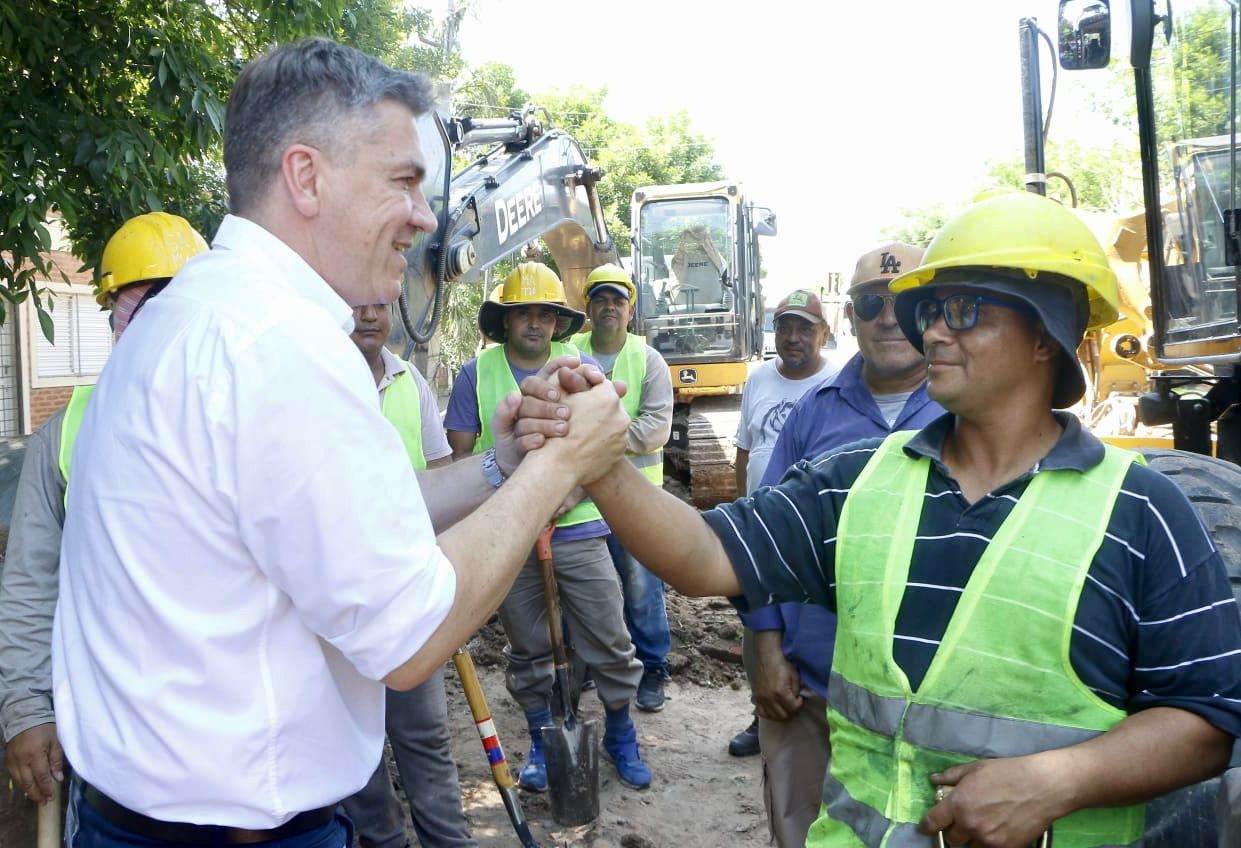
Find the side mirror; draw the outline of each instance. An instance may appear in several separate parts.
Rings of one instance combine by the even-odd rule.
[[[1101,69],[1107,66],[1110,60],[1111,34],[1111,24],[1109,0],[1060,0],[1057,32],[1059,45],[1058,52],[1061,67],[1067,70]]]
[[[762,236],[775,236],[777,232],[776,213],[769,208],[761,207],[753,207],[754,223],[754,230],[757,235]]]

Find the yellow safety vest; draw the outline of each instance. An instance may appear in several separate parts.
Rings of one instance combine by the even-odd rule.
[[[73,447],[80,430],[82,420],[89,400],[93,393],[94,385],[81,385],[74,387],[62,419],[60,449],[58,455],[58,462],[61,475],[65,483],[65,502],[67,506],[67,500],[69,473]]]
[[[909,457],[902,448],[913,432],[889,435],[851,488],[839,521],[836,560],[838,630],[827,698],[832,747],[831,769],[824,784],[821,814],[808,833],[807,845],[835,848],[927,848],[929,838],[917,832],[917,824],[935,801],[929,774],[981,758],[1022,756],[1088,741],[1119,723],[1127,715],[1090,691],[1073,670],[1069,657],[1071,633],[1082,586],[1105,532],[1123,480],[1136,455],[1108,445],[1103,462],[1087,471],[1050,470],[1037,473],[976,564],[926,675],[916,692],[892,656],[896,618],[904,596],[931,460]],[[1092,848],[1135,845],[1144,836],[1144,805],[1079,810],[1054,823],[1056,848]]]
[[[476,361],[476,390],[481,433],[474,444],[473,453],[481,453],[495,444],[495,436],[491,429],[491,419],[501,400],[508,394],[519,389],[507,359],[504,345],[498,345],[481,352]],[[592,500],[585,499],[555,522],[559,528],[603,519]],[[552,342],[550,358],[566,355],[579,356],[579,350],[571,344]]]
[[[621,402],[632,421],[640,416],[641,390],[646,374],[646,343],[644,337],[627,333],[626,342],[618,354],[610,378],[625,382],[629,389]],[[626,453],[627,459],[649,480],[657,486],[663,486],[663,451],[660,447],[644,454]],[[585,354],[594,356],[590,333],[579,333],[569,340]]]
[[[422,438],[420,398],[417,385],[412,373],[412,365],[402,360],[406,371],[396,375],[395,379],[384,389],[382,408],[383,415],[395,427],[401,438],[415,470],[423,470],[428,466],[423,450]]]

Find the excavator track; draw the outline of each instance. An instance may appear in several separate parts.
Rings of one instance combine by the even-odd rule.
[[[691,403],[679,402],[674,405],[672,435],[665,451],[665,468],[667,474],[689,488],[691,502],[700,509],[708,509],[737,497],[735,477],[735,437],[740,417],[741,395],[697,397]]]

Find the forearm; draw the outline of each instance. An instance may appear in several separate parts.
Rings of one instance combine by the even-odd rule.
[[[439,535],[473,512],[497,491],[486,479],[481,468],[481,455],[468,455],[463,460],[446,465],[428,469],[418,472],[418,480],[434,530]],[[426,497],[426,493],[434,493],[434,497]]]
[[[585,488],[626,550],[647,568],[682,593],[691,596],[740,595],[741,588],[720,540],[694,508],[661,489],[654,489],[630,463],[617,463],[609,473]]]
[[[746,495],[747,490],[748,457],[749,451],[738,447],[736,450],[734,466],[736,491],[738,497]]]
[[[414,657],[387,677],[383,681],[394,689],[407,689],[419,683],[443,663],[482,626],[506,596],[521,566],[534,546],[535,540],[574,483],[571,472],[552,463],[527,460],[519,467],[511,478],[480,507],[459,520],[438,536],[439,546],[455,569],[457,583],[454,602],[446,618]],[[481,479],[481,470],[474,469]]]
[[[1194,713],[1176,708],[1157,707],[1131,715],[1109,731],[1091,741],[1045,754],[1056,761],[1058,773],[1063,776],[1063,812],[1057,818],[1078,809],[1117,806],[1144,802],[1173,790],[1208,778],[1222,772],[1229,758],[1234,739]]]
[[[761,661],[770,658],[783,658],[783,630],[763,630],[754,632],[756,653]]]

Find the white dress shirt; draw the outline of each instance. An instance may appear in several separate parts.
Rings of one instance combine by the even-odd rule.
[[[162,294],[146,305],[110,358],[86,413],[72,464],[53,645],[54,693],[58,730],[69,760],[85,780],[130,809],[164,820],[261,828],[275,827],[300,812],[336,802],[364,786],[380,758],[384,729],[382,678],[414,654],[446,616],[455,595],[455,572],[439,548],[401,440],[377,408],[374,379],[353,343],[351,310],[293,250],[254,223],[230,215],[222,224],[210,251],[191,260]]]

